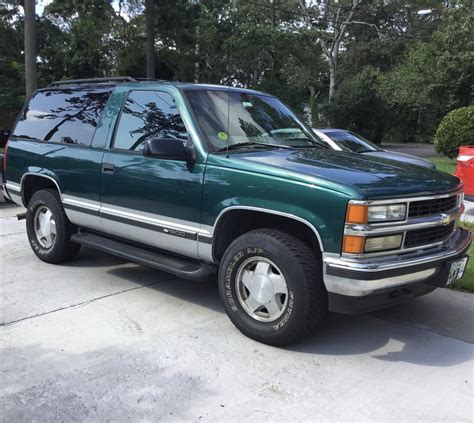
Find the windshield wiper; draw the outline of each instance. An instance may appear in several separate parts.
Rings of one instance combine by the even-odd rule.
[[[286,149],[291,149],[292,147],[282,145],[266,143],[252,142],[241,142],[243,143],[230,144],[229,146],[218,149],[217,152],[220,152],[234,150],[242,148],[251,147],[260,147]]]
[[[324,148],[322,149],[327,148],[326,146],[318,144],[311,144],[307,145],[296,145],[291,147],[297,149],[310,148],[317,148],[319,149]]]

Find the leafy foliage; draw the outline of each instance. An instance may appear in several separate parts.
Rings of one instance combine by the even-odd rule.
[[[314,126],[337,126],[359,132],[376,142],[430,142],[440,121],[449,111],[472,104],[474,80],[474,11],[471,0],[424,0],[383,2],[374,0],[324,0],[155,0],[156,31],[155,56],[157,78],[241,86],[269,92],[280,97]],[[53,0],[37,18],[39,87],[58,79],[115,75],[145,76],[145,23],[143,0]],[[23,15],[20,1],[0,1],[0,129],[10,125],[24,98]],[[430,15],[418,15],[419,9],[431,9]],[[327,53],[336,45],[329,58]]]
[[[472,145],[474,142],[474,106],[470,106],[457,109],[452,111],[445,116],[436,130],[435,139],[435,143],[436,151],[445,155],[450,158],[453,158],[457,156],[459,146],[466,145]]]

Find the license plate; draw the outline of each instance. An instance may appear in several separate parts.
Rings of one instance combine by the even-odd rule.
[[[467,264],[468,258],[469,257],[465,257],[452,263],[450,269],[447,284],[448,285],[452,284],[455,281],[462,278],[463,275]]]

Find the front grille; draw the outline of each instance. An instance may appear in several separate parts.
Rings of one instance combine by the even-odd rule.
[[[455,227],[455,221],[446,226],[440,226],[432,228],[423,229],[408,231],[406,235],[404,246],[406,248],[410,248],[434,243],[442,241],[450,235],[453,231]]]
[[[441,213],[446,212],[452,210],[456,207],[457,203],[457,196],[454,195],[450,197],[427,200],[411,202],[409,206],[409,218],[416,217],[427,216]]]

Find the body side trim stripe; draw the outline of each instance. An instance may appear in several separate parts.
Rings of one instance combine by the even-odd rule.
[[[198,234],[198,242],[208,244],[212,244],[213,242],[213,237],[209,235]]]
[[[74,204],[67,203],[63,200],[63,205],[66,210],[70,210],[79,212],[81,213],[93,215],[98,217],[100,215],[99,214],[98,210],[96,210],[80,206],[78,206]]]
[[[188,232],[164,226],[159,225],[154,223],[149,223],[143,220],[139,220],[127,217],[101,210],[100,215],[103,218],[114,221],[155,231],[159,231],[167,235],[171,235],[192,240],[197,240],[197,233]]]
[[[169,217],[147,212],[137,213],[137,210],[113,206],[108,204],[102,204],[100,211],[101,214],[105,214],[119,216],[134,221],[144,221],[150,225],[161,226],[178,231],[182,231],[196,234],[199,233],[203,235],[210,235],[208,231],[201,229],[199,223],[170,218]]]
[[[17,183],[12,182],[7,180],[6,183],[6,187],[9,189],[19,190],[21,189],[21,185]]]
[[[21,193],[20,189],[18,188],[6,185],[6,188],[8,191],[17,195],[20,195]]]

